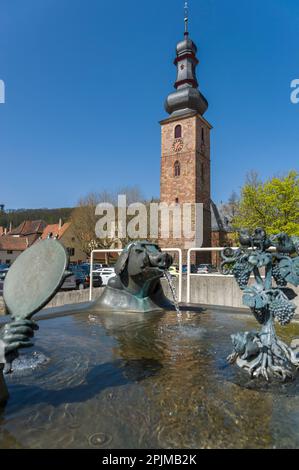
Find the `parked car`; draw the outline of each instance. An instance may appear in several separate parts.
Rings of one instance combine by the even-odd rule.
[[[100,273],[94,271],[96,271],[94,268],[93,273],[93,287],[101,287],[103,284],[102,278],[100,274]],[[79,265],[79,269],[80,267],[85,273],[87,277],[88,283],[88,287],[90,284],[90,264],[86,263]]]
[[[190,267],[190,272],[193,274],[197,273],[197,269],[195,265],[193,263]],[[183,274],[187,274],[187,265],[183,265],[182,268],[182,272]]]
[[[85,272],[77,265],[70,265],[68,269],[73,275],[75,278],[76,285],[76,289],[81,289],[79,290],[89,287],[89,283],[87,280],[87,276]]]
[[[197,269],[197,273],[200,274],[209,274],[217,271],[217,270],[213,265],[209,264],[200,264]]]
[[[108,268],[102,268],[98,269],[94,275],[97,274],[99,274],[102,280],[102,285],[105,286],[108,284],[109,279],[115,276],[115,269],[110,267],[111,268],[107,267]]]
[[[76,290],[77,288],[76,276],[73,273],[72,275],[67,277],[62,285],[60,290],[66,291],[65,290],[69,291],[72,290]]]
[[[93,272],[93,287],[99,287],[103,286],[103,280],[101,275],[99,274],[101,273]],[[90,274],[87,275],[88,287],[90,286]]]
[[[85,269],[84,269],[79,265],[70,265],[69,267],[69,271],[75,276],[76,280],[76,287],[77,289],[81,289],[88,288],[90,285],[90,272]],[[100,275],[96,273],[93,273],[93,287],[101,287],[103,283],[102,284],[102,279]]]
[[[97,263],[95,264],[94,265],[94,270],[102,269],[105,268],[109,268],[109,265],[107,264],[101,264]]]

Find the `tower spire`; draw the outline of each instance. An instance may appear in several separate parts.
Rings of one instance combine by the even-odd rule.
[[[189,16],[189,12],[188,1],[185,1],[184,11],[185,13],[184,21],[185,23],[185,33],[184,31],[185,36],[188,36],[189,33],[188,28]]]
[[[176,91],[167,96],[165,107],[166,111],[172,116],[176,116],[184,114],[194,110],[202,116],[208,108],[208,102],[198,89],[198,83],[196,75],[196,68],[199,62],[196,56],[197,52],[197,48],[195,44],[189,36],[188,24],[189,22],[189,10],[188,1],[186,0],[184,5],[185,15],[184,21],[185,25],[184,39],[177,44],[176,51],[176,57],[174,63],[177,68],[177,77],[174,85]]]

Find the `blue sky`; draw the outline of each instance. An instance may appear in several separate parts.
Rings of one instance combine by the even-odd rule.
[[[86,193],[107,188],[116,189],[121,186],[139,184],[145,196],[159,196],[160,154],[160,128],[158,122],[166,116],[162,103],[174,84],[176,72],[173,63],[176,43],[183,37],[183,0],[124,1],[120,0],[0,0],[0,78],[6,83],[6,103],[0,106],[1,202],[8,208],[26,208],[72,206]],[[214,126],[212,136],[212,197],[217,202],[227,199],[233,190],[239,191],[248,170],[255,169],[264,178],[298,168],[299,144],[299,105],[290,104],[291,80],[299,77],[298,33],[299,29],[299,0],[190,0],[190,35],[198,45],[200,62],[197,73],[201,90],[211,104],[205,116]]]

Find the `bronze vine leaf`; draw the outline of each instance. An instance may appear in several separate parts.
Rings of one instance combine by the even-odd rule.
[[[299,286],[299,257],[295,257],[297,258],[283,258],[279,263],[279,267],[281,275],[285,280],[295,286]]]
[[[251,308],[259,310],[265,307],[268,303],[268,299],[267,295],[263,292],[258,290],[253,287],[245,289],[243,297],[243,304]]]

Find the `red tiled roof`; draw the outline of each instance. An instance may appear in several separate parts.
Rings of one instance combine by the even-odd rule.
[[[27,236],[26,237],[27,241],[28,239],[28,246],[31,246],[36,241],[41,238],[41,235],[39,234],[31,234]],[[14,238],[16,237],[11,237]],[[23,238],[22,236],[21,238]]]
[[[6,235],[5,235],[0,238],[0,250],[4,250],[7,251],[7,250],[14,251],[24,251],[28,246],[28,244],[29,240],[25,237],[13,237]]]
[[[38,220],[36,221],[26,221],[22,222],[19,226],[9,232],[9,235],[15,235],[24,236],[36,233],[41,234],[42,234],[45,227],[46,227],[46,223],[42,220]]]
[[[53,237],[57,237],[59,239],[63,236],[66,231],[70,226],[72,224],[68,223],[64,223],[60,229],[59,228],[59,224],[54,224],[48,225],[45,227],[41,238],[44,239],[48,238],[48,237],[51,233]]]

